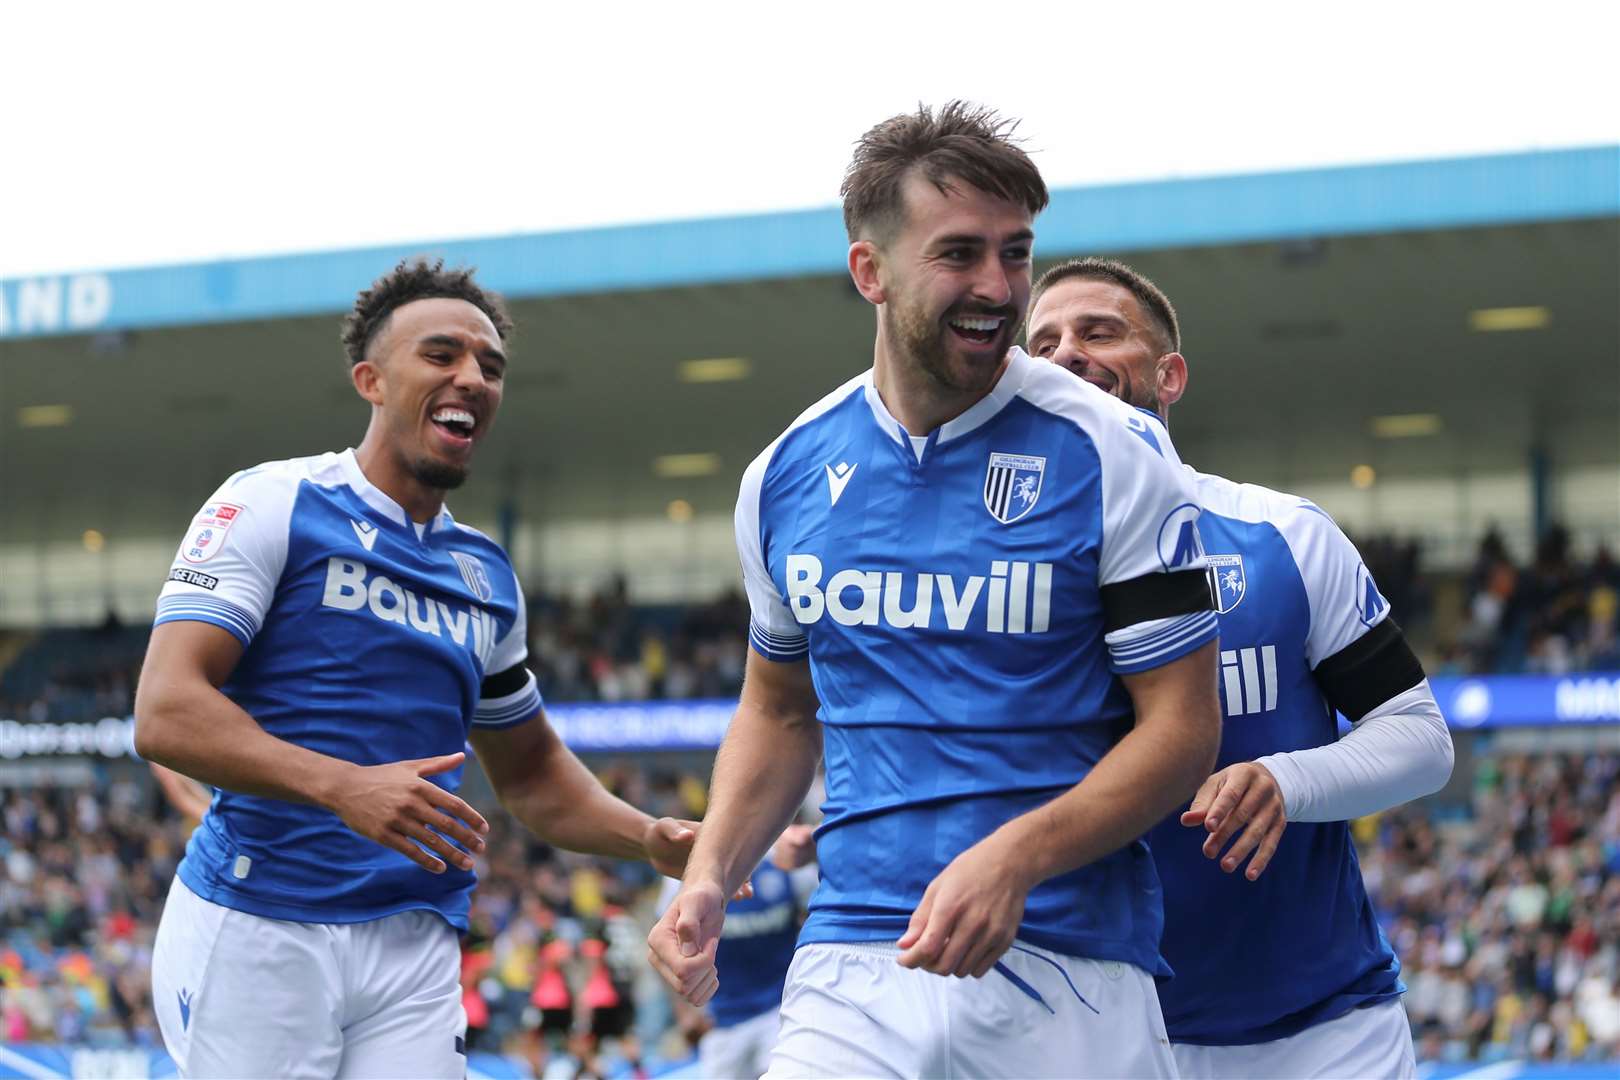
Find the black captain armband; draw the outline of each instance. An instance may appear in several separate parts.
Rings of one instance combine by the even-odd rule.
[[[1355,641],[1319,664],[1313,674],[1331,705],[1354,722],[1397,695],[1412,689],[1427,677],[1422,666],[1393,618],[1387,618]]]
[[[528,684],[529,672],[522,662],[505,670],[486,677],[480,686],[480,698],[487,700],[505,697],[523,690]]]
[[[1214,604],[1207,574],[1203,569],[1148,574],[1125,581],[1102,586],[1100,592],[1104,613],[1105,631],[1110,632],[1149,621],[1213,610]]]

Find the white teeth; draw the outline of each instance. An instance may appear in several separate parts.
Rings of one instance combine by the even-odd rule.
[[[997,317],[982,317],[978,318],[964,317],[951,320],[951,325],[964,329],[982,332],[989,332],[998,329],[1004,319]]]
[[[431,415],[433,420],[440,422],[465,424],[470,427],[476,423],[474,417],[468,411],[452,408],[441,408]]]

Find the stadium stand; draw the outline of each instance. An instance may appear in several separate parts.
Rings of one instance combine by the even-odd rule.
[[[1556,674],[1620,670],[1620,567],[1605,544],[1583,553],[1572,546],[1567,530],[1554,526],[1531,558],[1516,559],[1495,530],[1479,538],[1477,559],[1464,574],[1425,570],[1420,545],[1413,540],[1383,535],[1356,537],[1357,544],[1397,617],[1433,675]],[[746,645],[747,607],[739,591],[730,588],[705,604],[638,604],[617,576],[584,599],[542,594],[529,596],[531,658],[545,698],[552,702],[615,702],[732,698],[740,689]],[[128,715],[149,629],[108,620],[101,627],[0,635],[0,657],[13,656],[0,667],[0,719],[70,722]]]
[[[1356,824],[1364,871],[1386,929],[1405,964],[1406,999],[1421,1062],[1604,1061],[1620,1057],[1620,752],[1596,754],[1518,753],[1478,756],[1466,802],[1454,805],[1443,795]],[[166,808],[152,787],[124,778],[79,787],[8,791],[0,803],[0,1027],[7,1043],[51,1041],[107,1047],[158,1045],[149,996],[150,951],[165,890],[191,826]],[[555,852],[492,813],[496,834],[483,863],[462,965],[471,1049],[515,1056],[540,1075],[631,1075],[636,1068],[660,1069],[688,1054],[692,1032],[679,1029],[672,1001],[641,960],[658,884],[644,867]],[[677,770],[646,756],[604,765],[602,777],[616,792],[653,812],[700,816],[705,798],[700,768]]]
[[[1122,252],[1176,296],[1212,377],[1178,422],[1177,445],[1190,463],[1306,494],[1340,517],[1428,666],[1458,742],[1457,775],[1442,793],[1355,825],[1368,884],[1404,966],[1422,1079],[1612,1076],[1620,1056],[1620,604],[1613,402],[1620,146],[1059,191],[1041,224],[1042,257]],[[353,438],[355,400],[333,375],[333,318],[380,269],[417,250],[389,248],[0,282],[0,357],[7,401],[46,403],[76,425],[8,430],[0,477],[8,508],[0,533],[0,1076],[173,1075],[153,1023],[148,965],[160,907],[191,826],[167,807],[129,745],[128,718],[157,579],[198,496],[232,469]],[[837,210],[433,245],[507,294],[522,326],[544,326],[504,409],[502,454],[455,498],[457,514],[503,538],[528,585],[532,658],[559,729],[569,736],[624,735],[576,744],[616,792],[652,812],[700,815],[712,746],[740,686],[747,620],[731,548],[735,472],[786,422],[780,403],[809,400],[862,364],[868,311],[850,298]],[[643,868],[558,853],[531,841],[488,801],[475,800],[495,823],[462,960],[472,1077],[657,1075],[686,1060],[697,1033],[642,960],[656,887]],[[1379,438],[1368,425],[1395,407],[1443,410],[1441,430],[1425,438]],[[750,378],[709,384],[674,374],[695,357],[736,357]],[[713,458],[709,473],[674,479],[649,457]],[[1343,471],[1358,460],[1378,465],[1376,488],[1346,487]],[[1540,315],[1533,331],[1479,325],[1491,314]],[[668,712],[688,714],[679,738],[647,739]],[[79,294],[104,299],[90,314],[59,302]],[[1524,393],[1526,360],[1552,395]],[[613,355],[598,351],[603,325],[615,330]]]

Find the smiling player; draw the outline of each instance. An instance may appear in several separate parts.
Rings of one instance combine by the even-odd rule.
[[[162,593],[136,702],[136,744],[141,755],[218,789],[171,886],[154,950],[152,990],[164,1040],[184,1076],[327,1077],[462,1077],[465,1071],[457,931],[464,930],[486,821],[456,794],[469,738],[505,807],[536,833],[560,847],[652,861],[660,871],[679,876],[694,832],[685,823],[651,819],[607,793],[551,731],[527,658],[524,600],[505,552],[486,536],[455,521],[443,504],[446,491],[460,485],[496,417],[506,379],[509,320],[501,302],[464,272],[422,262],[401,265],[360,295],[343,331],[354,387],[371,411],[359,449],[261,465],[234,475],[205,503],[182,542]]]
[[[1165,891],[1164,954],[1176,975],[1158,989],[1178,1065],[1184,1077],[1409,1078],[1416,1070],[1395,955],[1379,929],[1344,821],[1427,794],[1444,785],[1452,766],[1452,743],[1423,671],[1352,544],[1319,508],[1297,497],[1207,474],[1195,474],[1221,625],[1221,687],[1226,719],[1217,766],[1184,813],[1159,823],[1149,838]],[[1163,420],[1186,390],[1187,372],[1175,311],[1160,289],[1132,268],[1110,260],[1084,259],[1053,267],[1036,285],[1028,338],[1031,351]],[[1334,712],[1350,717],[1355,729],[1340,739]]]
[[[749,874],[801,801],[825,746],[826,800],[817,845],[822,873],[788,978],[770,1076],[1174,1076],[1154,990],[1161,909],[1151,858],[1137,838],[1206,776],[1220,732],[1214,692],[1214,626],[1190,484],[1167,441],[1141,438],[1133,409],[1010,347],[1029,297],[1033,219],[1048,199],[1040,174],[993,112],[956,103],[887,120],[862,137],[844,185],[850,275],[877,313],[873,367],[810,408],[744,472],[735,523],[753,621],[743,698],[715,763],[709,812],[683,887],[648,939],[655,968],[695,1005],[713,996],[725,898]]]

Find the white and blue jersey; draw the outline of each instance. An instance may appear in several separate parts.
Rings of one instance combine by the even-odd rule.
[[[505,552],[484,534],[455,522],[447,510],[425,526],[414,526],[400,506],[366,480],[352,451],[262,465],[231,476],[195,517],[159,596],[155,625],[184,620],[212,623],[235,635],[245,650],[222,691],[274,737],[363,766],[463,751],[471,727],[498,728],[524,723],[541,711],[540,695],[526,667],[524,600]],[[413,909],[433,911],[463,930],[475,875],[452,866],[437,875],[348,829],[336,815],[322,808],[220,790],[190,842],[178,873],[197,896],[222,906],[265,917],[319,923],[358,923]],[[459,787],[461,770],[428,778],[451,792]]]
[[[1424,677],[1353,545],[1322,510],[1298,497],[1199,473],[1200,526],[1220,614],[1220,689],[1225,723],[1216,769],[1274,754],[1324,746],[1339,738],[1335,709],[1355,720]],[[1345,822],[1289,822],[1266,872],[1252,883],[1240,871],[1228,874],[1200,852],[1208,832],[1179,825],[1179,810],[1150,832],[1150,843],[1164,887],[1166,923],[1162,949],[1176,976],[1159,987],[1168,1032],[1174,1042],[1221,1046],[1269,1042],[1401,993],[1398,961],[1378,927]]]
[[[901,936],[927,885],[952,859],[1012,818],[1041,806],[1078,783],[1132,724],[1132,706],[1118,676],[1157,668],[1215,640],[1217,628],[1204,573],[1193,484],[1163,432],[1124,404],[1062,370],[1016,351],[988,396],[925,438],[910,436],[882,405],[869,372],[850,381],[799,417],[745,472],[737,507],[737,540],[752,611],[751,646],[767,660],[808,660],[823,724],[827,795],[816,843],[822,874],[799,943],[894,941]],[[1160,886],[1145,844],[1138,841],[1077,870],[1047,880],[1029,893],[1019,937],[1065,954],[1124,961],[1159,972]]]

